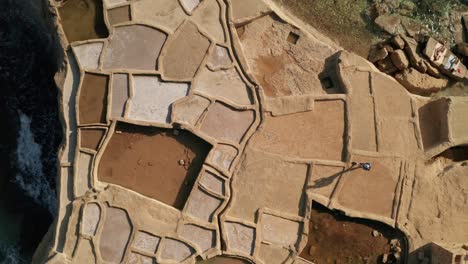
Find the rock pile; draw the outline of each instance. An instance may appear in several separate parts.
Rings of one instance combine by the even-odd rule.
[[[393,76],[405,87],[412,93],[423,95],[429,95],[432,93],[437,92],[449,85],[450,80],[457,81],[462,81],[467,76],[467,70],[459,58],[447,48],[431,37],[426,40],[418,41],[414,38],[403,35],[394,36],[390,39],[372,47],[369,55],[368,60],[375,64],[381,71]],[[463,43],[457,46],[458,54],[468,54],[468,44]]]
[[[402,251],[400,241],[397,239],[392,239],[389,244],[390,244],[390,252],[387,254],[383,254],[382,256],[381,263],[388,264],[396,264],[401,262],[401,253]]]

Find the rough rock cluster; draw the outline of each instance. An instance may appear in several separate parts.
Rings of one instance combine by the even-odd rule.
[[[381,262],[385,264],[398,263],[400,263],[401,257],[401,251],[402,253],[401,245],[400,241],[397,239],[392,239],[389,243],[390,247],[390,251],[388,254],[384,254],[383,253]]]
[[[451,12],[448,16],[440,19],[440,23],[447,24],[450,32],[449,38],[435,29],[429,30],[428,26],[411,18],[411,14],[415,12],[415,6],[407,5],[408,1],[395,1],[384,0],[375,2],[373,6],[376,17],[374,21],[377,27],[393,37],[372,47],[369,53],[368,59],[375,64],[382,71],[393,76],[412,93],[422,95],[429,95],[465,79],[466,72],[465,59],[468,54],[468,45],[463,37],[468,35],[468,14],[456,11]],[[453,46],[452,51],[447,47]]]
[[[381,71],[393,76],[407,89],[412,93],[423,95],[427,95],[437,92],[446,87],[452,82],[461,81],[466,78],[466,68],[459,57],[453,53],[435,39],[431,38],[422,41],[418,41],[414,38],[403,35],[396,35],[390,39],[372,47],[369,54],[368,60],[374,63]],[[468,51],[468,47],[463,44],[457,45],[458,54],[463,54],[464,50]]]

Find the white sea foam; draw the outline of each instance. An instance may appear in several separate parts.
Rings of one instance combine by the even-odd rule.
[[[0,259],[0,264],[26,264],[27,262],[26,260],[21,257],[20,252],[18,247],[14,245],[8,245],[4,243],[0,243],[0,256],[2,256],[2,259]]]
[[[28,196],[32,197],[34,200],[42,206],[48,209],[52,215],[56,215],[57,205],[57,199],[54,191],[50,186],[43,172],[43,167],[41,159],[41,153],[42,149],[40,145],[35,142],[33,134],[31,130],[31,119],[21,112],[19,112],[20,122],[20,127],[18,132],[16,158],[17,158],[18,172],[14,180],[16,184],[22,188]]]

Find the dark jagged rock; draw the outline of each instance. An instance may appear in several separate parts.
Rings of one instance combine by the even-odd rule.
[[[398,35],[398,36],[393,37],[391,40],[391,42],[395,48],[399,49],[403,49],[405,47],[405,43],[401,36]]]
[[[31,119],[30,131],[33,135],[33,139],[41,148],[39,161],[46,182],[40,182],[49,186],[51,191],[55,192],[57,165],[57,155],[58,147],[62,139],[62,129],[59,121],[58,106],[58,92],[54,80],[55,73],[61,64],[62,54],[55,28],[48,12],[48,2],[41,0],[5,0],[0,3],[0,75],[0,104],[1,126],[3,131],[8,131],[8,142],[2,144],[1,157],[8,157],[5,165],[10,169],[4,176],[7,182],[2,188],[0,198],[5,206],[1,209],[7,215],[11,214],[24,220],[18,223],[19,227],[13,226],[7,226],[11,229],[19,229],[21,233],[18,238],[18,245],[20,249],[18,263],[29,262],[36,247],[50,226],[53,217],[45,204],[40,204],[16,183],[15,179],[19,174],[24,184],[32,184],[35,174],[21,168],[16,155],[18,134],[20,127],[20,116],[24,115]],[[3,260],[0,255],[0,263],[9,263]],[[52,198],[56,193],[48,193]],[[10,243],[7,239],[2,243]],[[0,136],[6,136],[2,131]]]
[[[455,50],[457,54],[464,56],[468,56],[468,43],[459,43],[455,46]]]
[[[374,63],[380,60],[381,60],[385,59],[388,55],[388,51],[383,47],[374,46],[369,53],[368,60]]]
[[[392,74],[398,71],[398,69],[393,63],[390,57],[387,57],[383,60],[381,60],[377,62],[377,66],[379,70],[388,74]]]

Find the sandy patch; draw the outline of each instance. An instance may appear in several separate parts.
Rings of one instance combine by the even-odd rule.
[[[259,133],[255,134],[254,143],[255,148],[268,152],[299,158],[314,158],[340,161],[343,157],[345,131],[344,112],[345,103],[340,100],[329,100],[327,101],[315,101],[314,110],[310,111],[274,117],[267,115],[264,122],[264,127]]]
[[[129,6],[116,7],[118,8],[110,9],[108,12],[109,23],[112,25],[115,25],[120,23],[127,22],[131,20],[130,6],[128,5]]]

